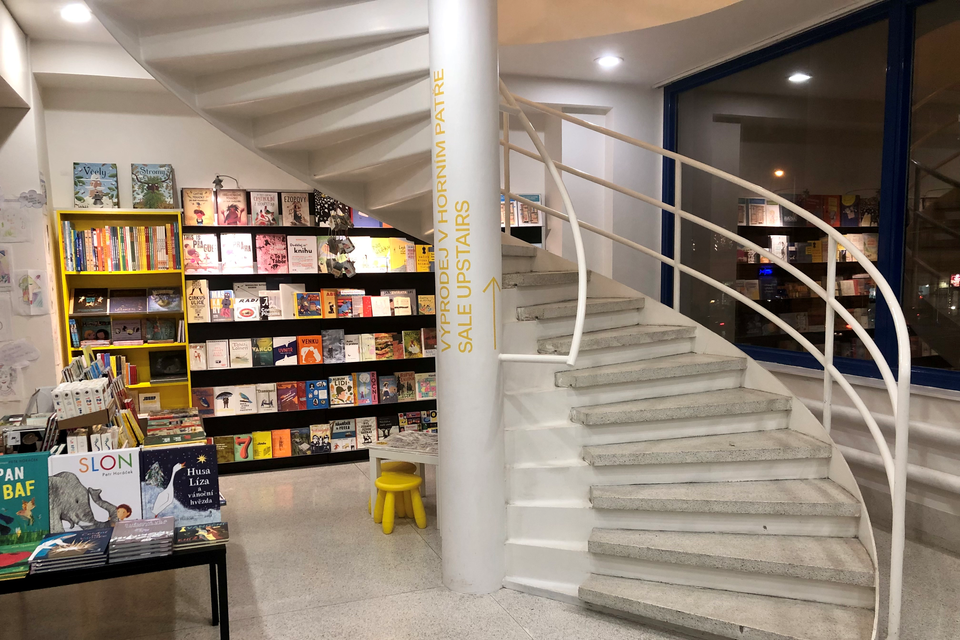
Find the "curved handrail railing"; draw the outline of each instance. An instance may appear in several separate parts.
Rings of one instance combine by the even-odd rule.
[[[508,105],[500,105],[503,112],[518,116],[529,125],[517,103],[673,160],[675,173],[675,204],[670,204],[589,174],[544,156],[542,143],[532,127],[525,126],[539,154],[502,140],[504,149],[545,163],[563,195],[564,208],[571,207],[558,171],[566,172],[674,214],[675,218],[674,258],[590,224],[576,221],[575,217],[521,197],[506,188],[502,191],[506,200],[515,200],[559,219],[572,221],[578,243],[580,227],[650,256],[673,268],[674,307],[679,310],[679,276],[684,273],[723,292],[762,315],[805,348],[824,368],[824,427],[830,429],[833,382],[837,383],[850,399],[866,424],[878,447],[890,488],[893,507],[888,632],[888,640],[899,639],[901,612],[910,391],[911,355],[907,324],[895,292],[873,263],[857,247],[847,245],[841,233],[818,217],[773,192],[698,161],[602,127],[544,105],[509,94],[501,82],[501,90]],[[682,210],[679,196],[680,176],[683,165],[694,168],[753,192],[775,202],[824,232],[828,239],[827,283],[825,288],[787,261],[734,232]],[[825,345],[822,352],[798,331],[772,312],[729,286],[682,263],[679,250],[680,220],[686,220],[756,252],[795,277],[826,302]],[[872,278],[891,315],[897,339],[897,376],[870,335],[840,302],[835,299],[837,246],[841,244]],[[891,403],[896,429],[894,456],[874,417],[858,393],[834,364],[833,343],[834,313],[842,317],[861,340],[877,366]]]

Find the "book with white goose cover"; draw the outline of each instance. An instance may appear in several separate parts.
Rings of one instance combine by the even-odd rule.
[[[144,518],[154,518],[164,516],[173,516],[177,527],[221,521],[216,450],[214,445],[191,445],[145,449],[141,453],[141,490]]]

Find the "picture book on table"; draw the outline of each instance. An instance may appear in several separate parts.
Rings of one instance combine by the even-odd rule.
[[[252,441],[253,441],[252,434],[242,434],[234,436],[234,458],[236,462],[253,460]]]
[[[323,362],[327,364],[345,363],[344,331],[340,329],[321,330],[323,353]]]
[[[354,419],[344,419],[340,420],[335,420],[330,423],[331,431],[331,451],[334,453],[339,452],[356,450],[356,424]]]
[[[297,383],[295,380],[291,382],[280,382],[276,383],[278,403],[278,409],[282,412],[295,411],[299,410]]]
[[[250,198],[250,211],[252,218],[252,224],[255,226],[277,226],[279,218],[278,193],[274,192],[251,191],[249,194]]]
[[[70,313],[74,315],[100,315],[108,313],[108,289],[77,288],[73,291],[72,300],[72,306]]]
[[[100,208],[119,208],[118,174],[117,165],[113,163],[82,163],[76,162],[73,164],[74,170],[74,205],[77,209]]]
[[[8,553],[25,553],[27,557],[50,530],[48,491],[48,452],[10,454],[0,456],[0,549]],[[0,578],[4,568],[0,565]]]
[[[399,402],[407,402],[416,400],[416,380],[414,372],[396,372],[397,384],[397,394]]]
[[[252,346],[250,338],[230,338],[229,342],[230,368],[249,368],[253,366],[252,359]]]
[[[309,208],[309,193],[281,193],[281,200],[282,222],[283,226],[313,226]]]
[[[186,297],[187,311],[186,315],[188,323],[211,322],[209,296],[209,288],[208,281],[204,279],[195,280],[191,279],[186,281]]]
[[[297,358],[297,336],[273,337],[273,357],[275,366],[283,366],[296,365],[298,361]]]
[[[256,321],[260,319],[260,297],[236,297],[234,301],[234,320],[238,322],[245,321]]]
[[[210,297],[211,319],[214,322],[232,322],[234,319],[234,310],[233,305],[234,299],[232,290],[228,289],[226,290],[210,290]]]
[[[306,408],[309,410],[329,408],[328,389],[328,380],[309,380],[305,382],[306,392]]]
[[[354,381],[352,374],[338,376],[331,376],[329,380],[329,388],[330,406],[352,406],[356,404],[355,399]]]
[[[201,418],[215,417],[215,398],[212,387],[194,387],[192,390],[192,406],[197,408]]]
[[[207,369],[206,362],[206,342],[201,342],[199,343],[190,343],[188,347],[189,353],[189,367],[191,371],[203,371]]]
[[[256,385],[257,409],[257,413],[274,413],[278,411],[277,390],[275,383],[261,383]]]
[[[217,471],[216,450],[214,445],[167,447],[144,449],[141,454],[141,490],[144,518],[153,518],[164,516],[174,516],[176,527],[221,521],[218,475]]]
[[[217,208],[217,223],[221,226],[247,226],[246,192],[241,189],[221,189],[216,192]]]
[[[377,442],[378,438],[377,421],[376,417],[369,416],[356,419],[356,443],[357,449],[364,449]]]
[[[291,448],[291,456],[311,455],[310,436],[310,427],[290,428]]]
[[[242,273],[253,273],[253,254],[252,235],[248,233],[225,233],[220,236],[221,252],[222,272],[231,274]]]
[[[132,163],[131,170],[133,209],[172,209],[176,207],[174,195],[174,171],[171,164],[144,164]]]
[[[322,349],[322,337],[319,335],[310,335],[306,336],[298,336],[298,363],[302,365],[307,365],[320,364],[323,362]]]
[[[321,298],[321,293],[317,292],[295,292],[295,318],[323,318]]]
[[[178,286],[177,288],[152,288],[148,290],[147,301],[147,311],[153,313],[178,312],[182,311],[182,294],[181,290]]]
[[[287,245],[288,269],[289,273],[318,273],[318,263],[317,244],[316,239],[312,236],[292,236],[287,236]]]
[[[217,223],[213,190],[208,188],[185,188],[180,192],[183,206],[185,226],[213,226]]]
[[[110,527],[123,520],[143,518],[140,490],[140,452],[136,449],[116,449],[104,452],[65,454],[51,456],[48,461],[49,481],[50,523],[52,532],[77,531],[84,529]]]
[[[435,371],[427,373],[419,373],[415,374],[416,388],[416,400],[422,400],[437,399],[436,375]]]
[[[111,314],[121,314],[142,313],[146,312],[148,308],[147,295],[146,289],[111,289],[109,295],[108,312]]]
[[[281,274],[288,273],[287,248],[285,236],[277,234],[257,234],[255,239],[256,245],[257,272],[263,274]]]
[[[404,350],[404,358],[407,359],[423,357],[423,350],[421,340],[421,332],[418,330],[404,330],[402,335]]]
[[[217,234],[183,234],[183,261],[185,273],[220,273],[220,261]]]
[[[268,367],[274,365],[273,344],[273,338],[254,338],[252,346],[253,352],[253,367]]]
[[[325,424],[310,425],[310,448],[312,454],[329,453],[331,450],[331,428],[329,424]]]
[[[356,383],[355,387],[356,401],[356,405],[369,405],[378,404],[378,395],[377,376],[376,372],[359,372],[355,374],[356,376]]]

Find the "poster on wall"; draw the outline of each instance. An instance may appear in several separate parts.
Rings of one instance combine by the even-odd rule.
[[[16,288],[12,292],[14,307],[18,315],[30,316],[39,315],[45,315],[49,313],[49,305],[47,299],[47,284],[45,272],[38,270],[18,270],[13,272],[13,278]]]
[[[9,291],[12,287],[13,270],[12,251],[13,247],[9,244],[0,244],[0,291]]]
[[[118,175],[117,165],[113,163],[88,163],[74,162],[74,206],[79,209],[98,208],[119,208]]]
[[[28,224],[29,218],[29,212],[20,205],[12,203],[8,200],[4,200],[0,205],[0,242],[16,243],[23,242],[30,242],[31,238],[30,228]]]
[[[0,363],[0,403],[5,402],[14,402],[22,399],[20,375],[21,371],[7,364]]]

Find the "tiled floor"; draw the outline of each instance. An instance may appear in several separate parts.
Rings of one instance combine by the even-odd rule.
[[[223,515],[230,522],[229,583],[232,637],[237,640],[366,639],[468,640],[473,639],[536,640],[677,640],[677,636],[652,630],[561,603],[506,590],[487,596],[467,596],[447,591],[441,583],[438,535],[432,517],[426,531],[405,523],[390,536],[381,535],[366,513],[367,465],[347,465],[225,477],[220,485],[229,503]],[[209,594],[206,567],[24,594],[0,596],[0,640],[95,639],[218,640],[217,629],[209,625]],[[908,545],[903,640],[955,639],[960,617],[956,604],[960,587],[960,558],[911,543]],[[877,541],[885,555],[889,537],[880,532]],[[429,512],[433,508],[432,494],[426,500]]]

